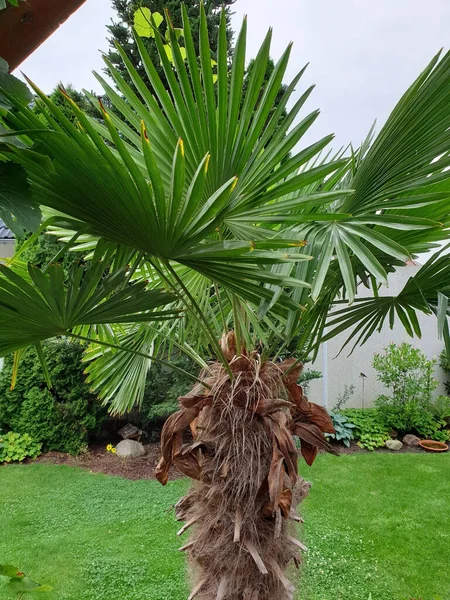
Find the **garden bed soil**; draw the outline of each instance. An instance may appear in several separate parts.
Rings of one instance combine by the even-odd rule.
[[[123,477],[131,480],[154,479],[154,471],[160,457],[160,448],[159,443],[150,443],[145,445],[146,455],[142,457],[130,459],[120,459],[117,455],[107,452],[104,445],[91,445],[88,451],[76,456],[58,452],[48,452],[37,458],[35,462],[43,464],[61,464],[83,468],[93,472]],[[339,453],[344,454],[368,453],[368,450],[360,448],[353,442],[349,448],[339,445]],[[404,447],[398,453],[424,453],[424,449]],[[170,475],[171,480],[183,478],[183,474],[171,468]],[[393,453],[386,448],[379,448],[374,452],[387,453]]]
[[[61,464],[79,467],[87,469],[92,472],[118,476],[133,480],[148,479],[153,479],[156,466],[160,458],[160,447],[158,443],[145,444],[146,453],[143,457],[128,459],[121,459],[118,456],[107,451],[104,445],[96,445],[90,446],[89,450],[77,456],[72,456],[68,454],[59,452],[49,452],[44,454],[37,458],[34,462],[44,464]],[[174,480],[185,476],[181,473],[172,468],[169,479]]]

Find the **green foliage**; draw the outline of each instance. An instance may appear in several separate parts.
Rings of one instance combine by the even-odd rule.
[[[433,376],[436,361],[427,359],[426,355],[419,349],[414,347],[410,344],[404,342],[399,345],[392,343],[384,348],[384,353],[375,354],[373,360],[373,366],[377,373],[377,378],[388,388],[392,389],[392,399],[395,404],[413,401],[426,405],[431,401],[431,393],[437,387],[438,383]]]
[[[51,586],[37,583],[27,576],[17,568],[12,565],[0,565],[0,576],[1,576],[7,579],[6,588],[10,593],[15,595],[19,599],[25,598],[29,594],[49,592],[53,589]]]
[[[382,395],[375,402],[381,420],[387,428],[397,430],[403,433],[415,432],[421,437],[440,440],[448,435],[442,428],[446,425],[445,421],[436,415],[431,398],[432,391],[437,387],[438,383],[433,376],[434,368],[436,361],[427,359],[424,353],[407,343],[403,343],[399,345],[391,344],[385,348],[384,354],[376,354],[373,361],[373,365],[377,372],[377,377],[384,385],[392,390],[392,396]],[[442,399],[438,404],[437,411],[442,405]]]
[[[132,29],[136,24],[136,18],[141,27],[138,31],[138,35],[147,34],[142,38],[144,44],[157,71],[166,87],[167,83],[166,76],[160,62],[156,44],[146,19],[150,13],[155,15],[155,13],[163,16],[166,9],[169,13],[171,21],[175,28],[179,29],[183,27],[182,20],[181,3],[177,0],[113,0],[112,4],[117,12],[119,20],[115,21],[108,28],[111,34],[110,43],[110,49],[107,55],[112,64],[116,68],[127,83],[131,83],[131,77],[122,60],[115,44],[119,43],[126,52],[131,62],[147,86],[151,89],[151,85],[144,67],[135,41],[132,34]],[[212,57],[216,57],[221,7],[225,7],[227,24],[227,37],[230,43],[234,35],[230,25],[231,13],[230,7],[236,0],[207,0],[204,2],[207,18],[207,23],[211,44]],[[200,0],[185,0],[185,5],[190,19],[195,49],[198,56],[199,50],[199,35],[200,21],[199,16]],[[165,20],[159,23],[158,30],[166,40],[167,26]]]
[[[442,427],[446,424],[444,420],[437,419],[433,412],[433,407],[432,403],[423,403],[413,400],[400,403],[394,403],[391,397],[381,396],[376,401],[379,416],[381,421],[385,424],[387,428],[396,430],[404,434],[413,432],[424,438],[437,440],[446,433],[440,433]]]
[[[379,447],[383,447],[386,441],[391,438],[389,430],[381,419],[377,409],[346,409],[341,412],[354,426],[354,438],[357,442],[358,446],[369,450],[373,450]]]
[[[64,247],[63,243],[58,241],[54,235],[43,233],[38,236],[36,240],[27,247],[20,256],[21,260],[39,268],[45,268]],[[58,261],[63,268],[65,274],[65,278],[67,278],[68,269],[74,261],[80,261],[80,254],[68,251]],[[27,232],[16,238],[16,252],[20,249],[30,236]]]
[[[355,390],[355,385],[345,385],[342,393],[338,395],[335,406],[333,408],[333,412],[341,410],[349,401]]]
[[[72,124],[77,124],[78,120],[76,116],[70,108],[65,98],[64,94],[68,95],[78,106],[81,109],[91,116],[98,116],[98,112],[84,94],[78,91],[70,83],[63,87],[60,85],[54,88],[48,97],[52,102],[61,111],[63,116],[67,118]],[[49,115],[48,109],[40,98],[36,96],[33,111],[44,124],[47,122],[45,115]]]
[[[450,364],[446,350],[444,349],[441,353],[439,357],[439,364],[441,368],[446,374],[450,376]],[[444,383],[444,384],[447,394],[450,394],[450,381],[448,381]]]
[[[63,341],[50,341],[43,345],[52,386],[51,390],[47,389],[41,365],[35,349],[30,349],[21,360],[17,382],[14,390],[10,390],[13,364],[13,358],[9,355],[0,374],[0,426],[22,434],[29,434],[36,442],[40,442],[46,450],[54,450],[76,454],[81,451],[88,441],[89,435],[96,432],[104,419],[106,411],[91,392],[84,380],[81,363],[83,348],[80,344]]]
[[[21,166],[12,162],[0,162],[0,216],[7,226],[12,231],[17,235],[22,234],[25,230],[34,231],[39,227],[41,215],[40,210],[34,201],[31,195],[31,190],[26,178],[26,172]]]
[[[346,447],[350,447],[351,440],[354,438],[354,432],[355,426],[347,416],[341,412],[331,412],[330,414],[336,433],[334,434],[327,434],[330,438],[343,443]]]
[[[439,395],[433,403],[432,406],[432,410],[437,419],[444,420],[448,424],[450,424],[450,398],[446,396]]]
[[[6,8],[8,3],[12,6],[17,7],[19,6],[19,2],[22,1],[27,1],[25,0],[0,0],[0,11]]]
[[[9,74],[9,65],[4,59],[0,58],[0,109],[11,108],[12,104],[11,101],[2,91],[10,95],[20,103],[25,105],[31,102],[33,97],[29,89],[24,83],[14,76]]]
[[[0,433],[0,463],[20,462],[27,458],[34,459],[40,454],[41,444],[34,441],[32,437],[27,433],[22,434],[10,431],[10,432],[3,434]]]
[[[39,203],[66,215],[53,223],[94,243],[99,237],[107,240],[112,254],[125,246],[132,252],[130,276],[155,289],[173,289],[178,320],[160,327],[162,339],[171,338],[183,348],[192,336],[196,353],[214,353],[227,369],[228,364],[217,341],[223,330],[234,329],[248,351],[259,345],[267,355],[273,344],[273,331],[288,344],[297,334],[301,353],[317,352],[320,341],[351,326],[361,344],[388,316],[391,326],[398,318],[409,333],[418,329],[416,310],[428,313],[435,308],[437,292],[450,291],[450,267],[447,257],[432,257],[397,297],[385,299],[377,295],[332,314],[336,328],[326,331],[328,315],[338,296],[345,304],[354,298],[357,280],[381,282],[396,265],[448,238],[448,230],[440,225],[449,218],[450,156],[445,152],[450,138],[450,112],[442,109],[450,98],[450,53],[434,58],[401,99],[374,142],[370,139],[356,152],[322,160],[317,157],[332,139],[330,135],[303,149],[299,142],[318,116],[318,111],[297,119],[312,89],[308,87],[294,105],[290,102],[304,72],[304,68],[293,78],[275,111],[274,106],[288,68],[291,45],[286,48],[267,82],[272,32],[266,34],[250,73],[246,73],[246,21],[239,35],[230,64],[226,12],[217,37],[209,33],[209,19],[220,3],[207,3],[198,16],[198,4],[186,4],[183,16],[184,60],[175,30],[175,13],[158,27],[165,39],[137,37],[132,43],[140,50],[133,59],[127,46],[117,48],[122,71],[106,60],[116,90],[97,74],[114,110],[104,109],[96,122],[88,118],[68,96],[75,121],[68,119],[35,85],[31,86],[50,112],[45,128],[33,112],[17,104],[1,121],[16,136],[18,124],[28,130],[19,139],[32,152],[9,147],[18,163],[26,168],[33,195]],[[53,318],[38,305],[43,317],[27,323],[21,307],[23,280],[14,285],[14,309],[20,313],[21,343],[55,335]],[[126,379],[126,374],[142,367],[131,362],[119,372],[105,360],[95,374],[94,386]],[[140,3],[120,3],[124,11],[131,9],[130,24]],[[164,46],[168,30],[174,61],[169,60]],[[164,13],[158,2],[142,4],[152,12]],[[146,51],[146,42],[158,45],[158,56]],[[64,333],[81,322],[65,319]],[[12,344],[11,331],[2,326],[0,332]],[[210,59],[215,57],[218,64],[216,81]],[[6,326],[12,311],[1,308]],[[198,55],[198,22],[202,44]],[[121,398],[135,399],[126,389]],[[51,324],[43,331],[43,319]]]
[[[311,369],[307,369],[302,371],[299,378],[297,383],[302,386],[304,393],[307,395],[309,391],[309,386],[311,381],[316,379],[320,379],[322,377],[322,373],[320,371]]]
[[[150,428],[180,408],[177,401],[179,396],[185,395],[192,387],[193,383],[179,372],[172,370],[166,366],[155,364],[150,368],[147,376],[143,400],[139,410],[140,426]],[[179,356],[181,357],[168,359],[168,362],[194,375],[198,375],[199,366],[186,356]]]

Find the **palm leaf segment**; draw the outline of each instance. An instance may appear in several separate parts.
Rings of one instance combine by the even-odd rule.
[[[161,311],[155,309],[174,302],[175,298],[172,294],[158,290],[146,290],[146,283],[142,281],[128,285],[125,269],[104,277],[105,265],[100,261],[89,268],[74,264],[70,272],[69,281],[65,285],[63,268],[57,264],[50,265],[47,274],[35,267],[29,266],[30,283],[6,266],[0,264],[0,325],[1,329],[0,342],[0,355],[5,355],[29,345],[38,343],[48,338],[70,334],[75,327],[105,324],[158,320],[174,317],[174,310]]]

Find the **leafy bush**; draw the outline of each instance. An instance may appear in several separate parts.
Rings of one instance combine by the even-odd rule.
[[[63,243],[58,241],[55,236],[45,233],[41,233],[36,240],[23,251],[21,258],[24,262],[28,262],[40,268],[46,267],[64,247]],[[63,257],[60,257],[59,261],[63,268],[65,274],[67,274],[69,268],[74,261],[79,261],[81,257],[80,253],[66,251]],[[16,252],[21,248],[30,236],[30,233],[26,233],[16,239]]]
[[[436,399],[432,405],[432,409],[433,413],[438,420],[445,421],[446,425],[450,425],[450,398],[446,396],[439,395]]]
[[[441,353],[439,357],[439,364],[442,370],[450,377],[450,363],[447,354],[446,350],[444,349]],[[449,394],[450,396],[450,381],[448,381],[444,383],[444,384],[447,394]]]
[[[354,432],[355,426],[349,419],[346,415],[340,412],[331,412],[330,414],[336,433],[334,434],[330,434],[327,436],[337,441],[341,441],[346,447],[350,447],[350,443],[354,436]]]
[[[415,432],[422,437],[440,440],[448,435],[443,429],[447,422],[436,413],[444,405],[441,399],[438,405],[432,403],[431,394],[438,384],[437,380],[433,376],[434,367],[437,361],[430,360],[418,349],[405,342],[399,345],[391,344],[385,348],[384,354],[375,354],[373,364],[378,373],[377,378],[392,390],[392,396],[382,395],[375,402],[380,418],[387,428],[397,430],[403,433]]]
[[[408,343],[404,342],[400,345],[390,344],[384,349],[384,354],[374,354],[373,366],[377,373],[377,377],[384,385],[392,390],[392,400],[398,404],[414,401],[428,406],[431,401],[431,393],[437,387],[438,383],[433,376],[436,361],[427,359],[426,355]]]
[[[354,426],[353,434],[354,438],[357,442],[358,446],[369,450],[373,450],[378,447],[383,447],[386,441],[391,438],[389,430],[380,418],[379,413],[377,409],[346,409],[341,412]]]
[[[51,391],[47,387],[40,362],[34,349],[30,349],[22,358],[19,368],[18,379],[14,390],[10,391],[13,363],[12,357],[7,357],[0,375],[0,427],[20,433],[27,433],[47,450],[55,450],[75,454],[80,452],[87,443],[89,435],[96,432],[106,415],[106,409],[102,408],[95,395],[91,393],[88,386],[85,382],[81,360],[84,346],[66,341],[50,341],[43,344],[52,387]]]
[[[159,364],[153,364],[147,376],[146,384],[143,401],[139,411],[139,415],[138,419],[141,427],[152,427],[162,421],[179,408],[177,399],[188,392],[191,388],[193,384],[191,380],[186,379],[181,373],[171,370]],[[198,374],[199,366],[186,356],[180,356],[180,357],[169,359],[174,365],[179,367],[190,373]]]
[[[382,421],[389,428],[405,433],[415,432],[420,436],[425,438],[438,439],[436,436],[440,436],[442,427],[446,425],[445,420],[437,419],[433,412],[433,405],[430,403],[426,405],[417,401],[411,401],[398,404],[394,404],[391,398],[384,396],[380,396],[376,401],[378,412]]]
[[[21,434],[10,431],[10,432],[4,434],[0,434],[0,463],[8,462],[20,462],[27,458],[35,459],[40,454],[41,444],[35,442],[29,434]]]

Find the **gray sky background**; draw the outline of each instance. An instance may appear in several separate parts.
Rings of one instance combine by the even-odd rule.
[[[308,137],[308,142],[330,133],[336,133],[335,147],[350,142],[359,143],[376,117],[380,125],[386,118],[403,92],[440,48],[450,46],[450,0],[341,0],[236,0],[233,22],[234,30],[238,29],[243,15],[247,14],[249,19],[248,56],[254,56],[269,26],[274,28],[272,56],[278,58],[289,41],[295,42],[287,78],[291,78],[307,62],[311,63],[298,89],[299,94],[313,82],[317,86],[307,106],[309,110],[319,107],[322,113]],[[109,0],[87,0],[84,6],[54,33],[20,68],[48,93],[57,82],[71,83],[77,88],[100,90],[91,70],[101,70],[103,65],[99,51],[108,49],[106,26],[114,15]]]

